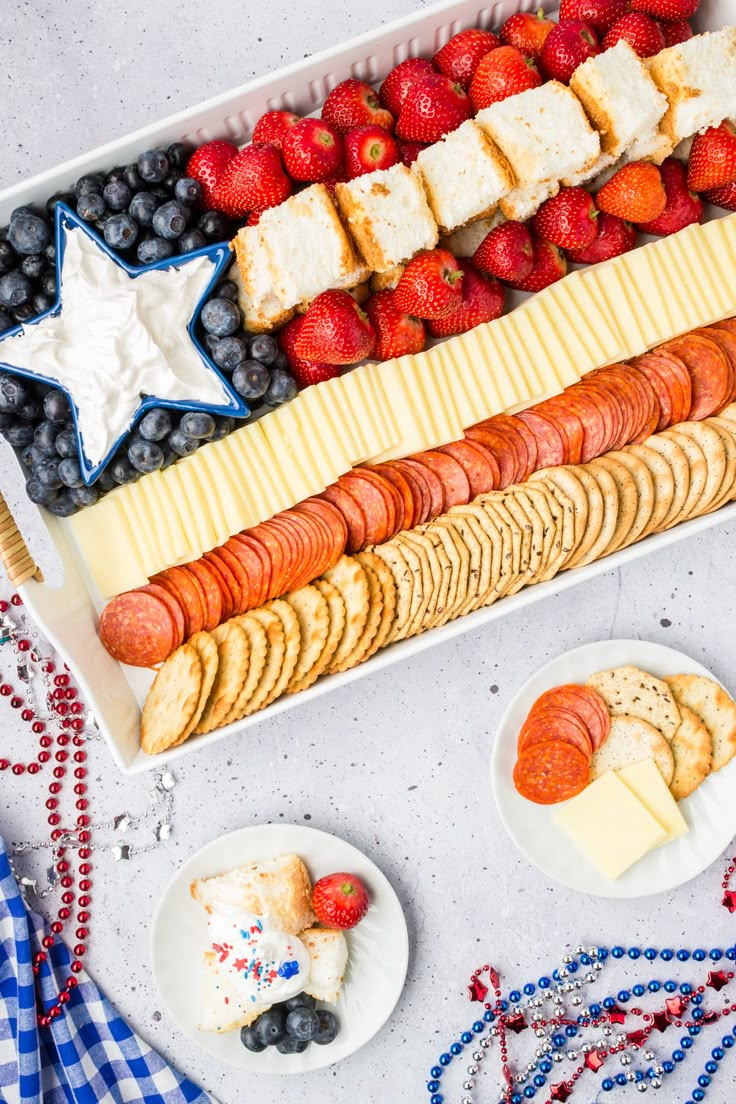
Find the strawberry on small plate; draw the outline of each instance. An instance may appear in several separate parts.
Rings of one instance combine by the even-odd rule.
[[[273,824],[242,828],[212,841],[183,863],[163,893],[154,917],[151,944],[153,974],[165,1006],[175,1023],[193,1042],[217,1060],[253,1073],[300,1074],[330,1065],[357,1051],[374,1037],[389,1018],[401,994],[406,976],[409,952],[408,933],[401,905],[388,880],[368,857],[351,845],[328,833],[301,825]],[[258,862],[290,854],[297,855],[306,866],[313,885],[336,872],[347,872],[364,886],[369,900],[368,909],[354,928],[344,929],[348,947],[348,966],[338,1001],[332,1007],[340,1025],[336,1039],[327,1046],[310,1045],[303,1053],[282,1055],[273,1046],[255,1054],[242,1046],[238,1029],[220,1034],[198,1030],[201,1014],[201,961],[207,930],[205,909],[189,894],[192,880],[225,873],[250,862]]]

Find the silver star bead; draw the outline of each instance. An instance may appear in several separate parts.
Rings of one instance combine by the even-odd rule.
[[[131,849],[129,844],[119,844],[113,846],[111,849],[112,854],[115,861],[129,860]]]
[[[176,784],[177,781],[175,777],[169,770],[163,772],[157,782],[157,787],[164,792],[168,792],[172,790]]]
[[[20,879],[20,886],[22,891],[36,893],[37,884],[37,880],[23,875]]]
[[[172,825],[167,821],[157,824],[154,830],[154,835],[157,842],[167,841],[171,837],[172,831]]]
[[[127,813],[123,813],[116,816],[113,821],[113,827],[114,831],[123,832],[127,831],[131,824],[131,819]]]

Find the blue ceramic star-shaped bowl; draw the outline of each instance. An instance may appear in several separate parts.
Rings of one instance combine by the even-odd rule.
[[[56,301],[50,309],[28,323],[14,327],[0,336],[0,369],[35,381],[49,384],[62,390],[69,400],[77,441],[80,465],[84,482],[91,485],[115,454],[124,438],[139,418],[152,407],[165,407],[185,411],[194,410],[247,418],[251,410],[219,370],[197,338],[196,328],[202,308],[214,286],[231,261],[231,254],[227,243],[219,243],[188,254],[175,256],[153,264],[135,267],[127,263],[83,220],[62,202],[55,207],[56,249]],[[94,463],[87,457],[79,422],[79,410],[73,392],[54,378],[19,367],[3,359],[3,353],[11,351],[7,341],[23,335],[25,331],[63,310],[62,278],[67,234],[69,230],[82,231],[109,260],[121,269],[133,280],[153,271],[181,270],[191,262],[203,257],[212,261],[212,273],[191,317],[181,320],[198,355],[207,370],[215,374],[222,386],[224,400],[221,404],[199,401],[195,395],[185,400],[173,400],[151,394],[140,394],[140,401],[130,421],[101,459]]]

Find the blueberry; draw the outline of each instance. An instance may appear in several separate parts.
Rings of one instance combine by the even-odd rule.
[[[65,423],[69,421],[71,417],[71,409],[66,395],[60,390],[53,388],[45,396],[43,401],[44,413],[50,422],[59,423]]]
[[[216,424],[213,416],[206,412],[188,412],[181,419],[179,427],[182,432],[187,436],[199,439],[206,439],[211,437],[214,432]]]
[[[254,1024],[246,1027],[241,1028],[240,1039],[243,1046],[252,1053],[259,1053],[266,1049],[266,1045],[258,1040],[255,1035]]]
[[[53,307],[55,299],[50,296],[42,294],[37,294],[32,297],[31,305],[35,316],[45,313]]]
[[[174,451],[178,456],[183,457],[192,454],[199,446],[199,440],[188,436],[180,429],[176,429],[170,435],[167,442],[170,449]]]
[[[54,242],[51,242],[44,251],[44,254],[47,260],[50,264],[54,264],[56,260],[56,247]]]
[[[184,254],[194,252],[205,247],[207,243],[205,238],[201,231],[196,229],[192,229],[182,234],[177,243],[179,253]]]
[[[280,351],[270,367],[273,369],[277,369],[289,372],[289,363],[288,358],[284,352]]]
[[[277,1008],[263,1013],[255,1022],[253,1026],[253,1034],[258,1041],[266,1046],[272,1046],[282,1041],[286,1036],[286,1016],[284,1011]]]
[[[267,393],[272,382],[270,370],[259,362],[252,360],[247,360],[237,365],[233,371],[232,380],[233,387],[242,397],[249,401],[260,399]]]
[[[204,334],[204,346],[211,356],[214,356],[214,351],[224,339],[215,336],[211,334]]]
[[[217,441],[222,439],[228,435],[234,429],[235,423],[235,419],[228,416],[219,416],[216,420],[216,427],[214,432],[209,439],[211,441]]]
[[[164,461],[162,465],[162,470],[169,467],[179,459],[178,454],[167,446],[164,450]]]
[[[23,257],[20,265],[20,269],[22,273],[32,280],[38,279],[46,267],[46,260],[43,253],[37,254],[29,254]]]
[[[0,377],[0,411],[7,413],[16,413],[23,405],[31,395],[30,386],[20,378],[2,373]]]
[[[55,213],[58,203],[62,203],[74,210],[76,197],[73,192],[62,192],[56,193],[47,200],[45,204],[47,216],[53,220]]]
[[[103,193],[103,200],[112,211],[122,211],[127,208],[132,198],[130,189],[123,179],[110,182],[105,186]]]
[[[228,299],[212,299],[203,306],[201,314],[202,325],[206,331],[219,337],[224,337],[235,333],[241,324],[241,316],[239,308]]]
[[[150,238],[141,242],[138,246],[136,254],[138,261],[142,264],[146,264],[157,263],[169,258],[174,254],[175,250],[174,244],[161,238]]]
[[[78,180],[74,187],[74,192],[77,198],[89,192],[94,192],[101,193],[105,184],[104,174],[100,173],[91,173],[85,175]]]
[[[80,465],[78,459],[74,457],[68,457],[60,460],[58,464],[58,471],[59,477],[64,485],[69,488],[78,488],[82,486],[84,482],[81,471]]]
[[[110,247],[116,249],[127,249],[135,245],[140,229],[135,221],[128,213],[119,213],[112,216],[106,223],[104,227],[104,239]]]
[[[210,210],[204,213],[199,219],[197,225],[199,229],[203,232],[208,241],[213,242],[227,240],[230,236],[230,224],[228,219],[219,211]]]
[[[77,507],[71,497],[71,491],[65,491],[60,494],[57,494],[51,502],[47,505],[47,509],[53,514],[60,517],[68,517],[77,512]]]
[[[216,365],[227,373],[231,373],[247,359],[247,342],[240,336],[228,336],[221,339],[216,339],[217,343],[211,352],[212,358]],[[266,385],[271,381],[269,375]]]
[[[56,438],[56,452],[62,458],[67,458],[76,456],[78,452],[76,436],[73,430],[68,428],[60,431]]]
[[[20,324],[24,324],[32,319],[36,314],[32,300],[22,304],[13,310],[12,315],[16,323]]]
[[[238,297],[238,288],[234,281],[230,280],[224,280],[218,284],[213,293],[213,298],[222,298],[231,300],[237,303]]]
[[[163,184],[159,184],[148,188],[149,193],[157,199],[158,205],[171,199],[169,192]]]
[[[155,233],[166,240],[174,240],[181,236],[186,228],[190,214],[189,209],[182,204],[175,201],[170,201],[161,205],[154,214],[152,226]]]
[[[264,334],[251,338],[250,345],[250,356],[268,367],[274,362],[279,353],[279,349],[275,340],[271,336]]]
[[[138,479],[141,473],[131,464],[126,454],[122,454],[115,457],[111,463],[108,470],[116,484],[125,484],[133,482]]]
[[[133,194],[141,191],[146,186],[138,171],[137,164],[131,164],[125,167],[123,175],[124,181],[128,186]]]
[[[40,286],[42,293],[55,298],[57,293],[56,273],[54,268],[46,268],[40,278]]]
[[[148,227],[152,225],[154,213],[158,205],[157,199],[150,193],[143,191],[138,191],[132,197],[129,207],[129,213],[141,226]]]
[[[43,408],[41,399],[35,395],[31,394],[27,400],[19,407],[16,413],[18,418],[35,423],[42,419],[43,415]]]
[[[182,171],[175,169],[171,169],[162,183],[162,185],[169,193],[174,194],[177,183],[184,177]]]
[[[284,1002],[284,1007],[289,1011],[301,1008],[305,1008],[314,1010],[316,1007],[316,999],[305,993],[300,993]]]
[[[81,195],[77,201],[76,209],[79,216],[86,221],[90,222],[94,222],[98,220],[105,214],[106,206],[103,196],[95,192],[91,192]]]
[[[181,170],[185,169],[191,155],[190,148],[181,143],[173,143],[167,148],[166,153],[169,165]]]
[[[67,493],[73,504],[78,508],[85,508],[95,504],[98,500],[100,496],[100,492],[97,486],[87,486],[83,484],[81,486],[70,488]]]
[[[300,1040],[292,1036],[288,1036],[276,1045],[276,1049],[283,1054],[303,1053],[307,1048],[310,1042]]]
[[[50,242],[51,236],[48,224],[39,216],[22,208],[13,212],[10,220],[8,240],[17,253],[24,254],[34,254],[42,252]]]
[[[57,459],[47,458],[36,465],[34,472],[35,477],[45,486],[55,489],[60,489],[63,484],[59,471],[59,465],[64,462]]]
[[[294,398],[298,390],[295,380],[290,374],[282,370],[273,370],[271,373],[271,383],[264,397],[265,403],[270,406],[277,406],[290,401]]]
[[[10,445],[16,448],[21,448],[33,442],[34,430],[33,425],[23,422],[14,422],[2,431],[3,435]]]
[[[8,241],[0,241],[0,275],[3,275],[13,269],[18,264],[19,258],[12,246]]]
[[[128,447],[128,458],[133,467],[143,473],[149,473],[157,470],[162,466],[164,458],[163,450],[158,444],[138,438]]]
[[[338,1026],[337,1021],[333,1013],[328,1010],[318,1010],[316,1014],[319,1024],[317,1033],[314,1037],[314,1042],[320,1045],[327,1045],[333,1042],[338,1033]]]
[[[0,309],[0,334],[4,333],[15,325],[14,321],[6,311]]]
[[[106,492],[112,490],[116,485],[115,481],[107,468],[104,468],[96,478],[95,485],[101,492]]]
[[[197,205],[201,202],[203,191],[202,186],[198,180],[190,177],[183,177],[177,181],[174,190],[175,199],[181,203],[191,206]]]
[[[37,479],[32,477],[26,484],[26,492],[30,500],[39,505],[47,506],[54,501],[57,496],[56,490],[43,484]]]
[[[0,304],[7,307],[16,308],[29,301],[34,291],[30,280],[20,270],[16,269],[0,277]]]
[[[23,465],[29,469],[32,469],[34,465],[39,459],[38,452],[33,444],[28,444],[22,449],[20,458]]]
[[[307,1042],[312,1040],[316,1035],[319,1029],[319,1022],[315,1010],[304,1007],[299,1007],[288,1012],[286,1020],[286,1029],[288,1034],[298,1040]]]
[[[173,427],[173,420],[171,412],[162,408],[156,408],[149,411],[143,418],[138,426],[138,434],[147,440],[154,441],[160,441],[170,433]]]
[[[162,149],[153,149],[144,152],[138,157],[137,168],[142,179],[147,183],[156,184],[164,180],[169,171],[169,160]]]
[[[60,427],[49,421],[42,421],[35,427],[34,436],[34,444],[39,451],[46,457],[58,457],[58,453],[56,447],[56,440],[60,431]]]
[[[123,182],[125,178],[125,166],[117,166],[108,172],[105,176],[105,180],[106,184]]]

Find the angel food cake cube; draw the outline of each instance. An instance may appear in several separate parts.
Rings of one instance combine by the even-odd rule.
[[[673,145],[705,128],[718,125],[724,120],[736,116],[736,27],[726,27],[719,31],[697,35],[687,41],[663,50],[646,61],[648,69],[656,84],[670,102],[662,121],[662,128],[669,136]]]
[[[252,333],[266,332],[287,322],[293,315],[293,309],[286,310],[275,294],[268,255],[258,226],[248,226],[241,229],[231,244],[231,248],[235,254],[236,263],[231,268],[229,275],[238,288],[240,305],[244,319],[244,328]]]
[[[441,231],[447,233],[464,224],[491,215],[502,197],[514,187],[514,178],[510,166],[489,137],[473,120],[468,120],[440,141],[419,152],[414,168],[423,182],[432,211]]]
[[[335,189],[338,207],[367,265],[375,272],[386,272],[410,258],[423,249],[432,249],[438,241],[438,230],[420,182],[405,165],[397,164],[388,169],[371,172],[360,176],[346,183],[338,183]]]
[[[355,251],[348,235],[341,222],[328,190],[323,184],[314,184],[279,205],[264,212],[257,226],[268,258],[273,290],[284,310],[309,302],[322,292],[332,288],[350,289],[367,279],[370,274]]]

